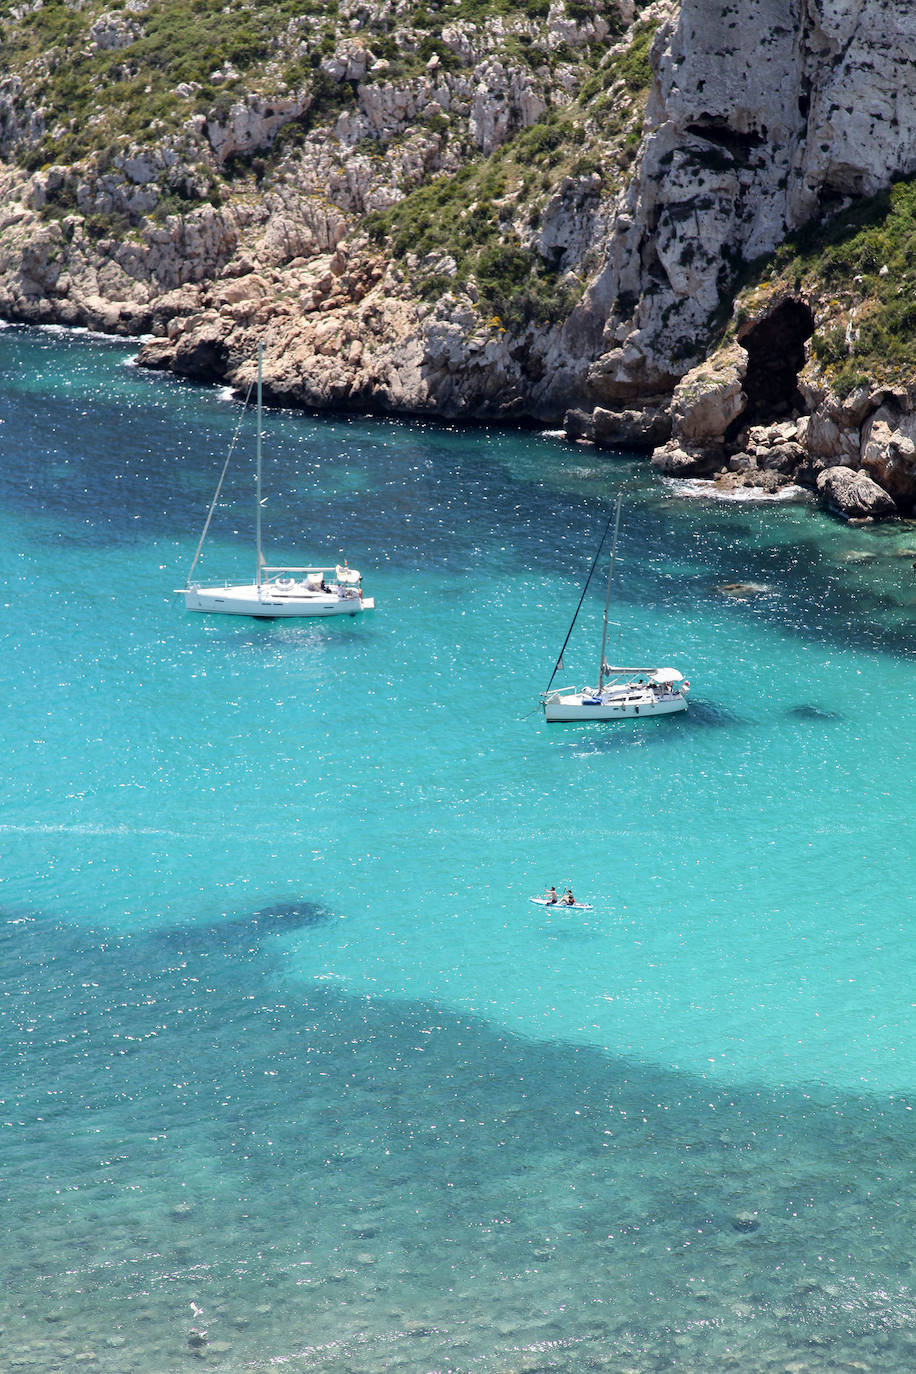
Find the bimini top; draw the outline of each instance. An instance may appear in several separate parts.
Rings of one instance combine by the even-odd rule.
[[[680,683],[684,680],[683,674],[676,670],[671,668],[660,668],[654,671],[651,680],[654,683],[661,685]]]

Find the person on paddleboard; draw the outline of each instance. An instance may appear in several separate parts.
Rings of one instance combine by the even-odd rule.
[[[569,906],[575,906],[575,899],[571,889],[566,888],[563,896],[560,900],[562,904]]]
[[[560,899],[554,886],[552,886],[547,890],[546,897],[546,901],[548,905],[558,904]]]

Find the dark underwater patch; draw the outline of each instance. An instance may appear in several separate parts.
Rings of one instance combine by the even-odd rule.
[[[691,701],[687,711],[679,713],[673,718],[634,719],[606,722],[590,722],[580,727],[581,733],[559,740],[560,748],[578,756],[593,753],[608,753],[635,747],[665,748],[682,742],[681,731],[695,728],[728,727],[739,723],[738,718],[731,713],[709,702]]]
[[[325,923],[332,919],[333,913],[320,904],[309,900],[277,901],[254,912],[250,918],[241,918],[246,925],[249,919],[265,933],[275,933],[281,928],[285,930],[300,929]]]
[[[788,710],[787,715],[791,719],[807,722],[824,722],[842,720],[842,715],[837,712],[820,708],[811,704],[802,704]]]
[[[42,1262],[38,1280],[31,1250],[10,1266],[8,1301],[26,1313],[23,1340],[63,1313],[83,1340],[100,1340],[102,1374],[117,1374],[125,1359],[103,1341],[123,1317],[125,1296],[142,1295],[157,1368],[176,1365],[185,1346],[190,1297],[207,1311],[211,1338],[232,1341],[234,1368],[250,1367],[322,1325],[343,1301],[380,1316],[359,1326],[360,1351],[339,1367],[383,1367],[404,1292],[441,1332],[426,1363],[441,1368],[470,1303],[485,1327],[480,1341],[508,1367],[516,1349],[544,1337],[543,1325],[529,1319],[531,1284],[557,1314],[550,1338],[576,1350],[564,1370],[613,1364],[622,1350],[652,1351],[652,1368],[712,1368],[721,1350],[766,1347],[775,1369],[828,1345],[833,1363],[904,1369],[913,1314],[909,1225],[914,1118],[904,1097],[874,1097],[822,1087],[765,1089],[634,1063],[624,1053],[521,1037],[439,1005],[352,996],[327,984],[281,982],[269,948],[249,936],[324,918],[317,902],[284,898],[216,928],[250,935],[181,959],[152,934],[113,935],[45,917],[13,927],[22,935],[4,951],[9,1012],[3,1024],[8,1120],[7,1161],[17,1180],[17,1207],[7,1220],[7,1252],[17,1257],[25,1235]],[[261,1296],[294,1272],[309,1275],[294,1301],[264,1303]],[[410,1265],[386,1287],[380,1262],[403,1250]],[[94,1276],[91,1314],[80,1297],[89,1271]],[[702,1302],[703,1322],[679,1323]]]
[[[305,899],[274,902],[249,914],[227,915],[215,922],[185,925],[151,933],[151,938],[187,953],[204,950],[223,949],[229,951],[240,950],[253,940],[258,941],[265,937],[305,929],[333,920],[333,913],[321,904]]]

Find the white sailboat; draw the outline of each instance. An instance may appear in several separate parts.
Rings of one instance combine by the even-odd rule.
[[[374,600],[363,595],[361,573],[345,563],[325,567],[310,565],[269,565],[264,562],[262,546],[262,350],[259,344],[257,382],[256,511],[256,568],[253,582],[203,586],[193,577],[219,497],[229,460],[224,465],[185,586],[175,591],[184,596],[186,610],[267,618],[315,616],[355,615],[374,608]]]
[[[662,667],[622,667],[607,665],[606,656],[609,609],[614,576],[621,498],[618,493],[614,515],[614,530],[604,611],[602,641],[597,686],[573,687],[551,690],[551,685],[563,661],[563,655],[601,549],[593,563],[578,606],[547,688],[540,696],[547,722],[565,722],[595,720],[612,720],[668,714],[685,710],[690,684],[677,669]]]

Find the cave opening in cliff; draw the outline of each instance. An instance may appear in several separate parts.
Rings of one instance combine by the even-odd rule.
[[[803,300],[786,295],[773,303],[757,317],[742,324],[737,331],[737,341],[749,356],[743,388],[748,400],[740,424],[767,422],[803,412],[805,407],[798,385],[798,376],[805,362],[805,344],[815,330],[812,310]]]

